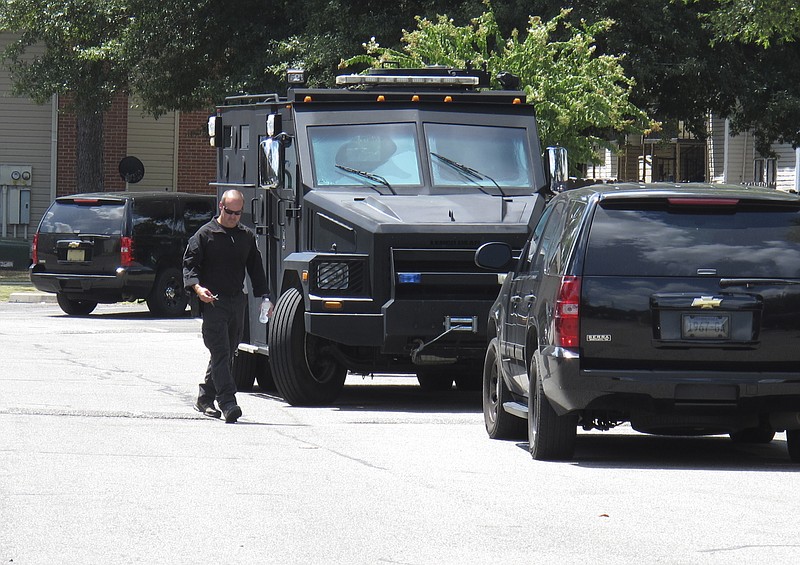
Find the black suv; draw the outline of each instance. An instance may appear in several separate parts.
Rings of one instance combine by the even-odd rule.
[[[736,442],[768,443],[777,432],[785,429],[790,460],[800,463],[800,201],[796,196],[766,189],[713,185],[623,184],[591,186],[561,193],[551,200],[512,272],[508,274],[489,316],[489,342],[484,366],[483,399],[486,428],[491,438],[523,437],[527,427],[531,455],[536,459],[570,459],[573,455],[577,428],[607,430],[626,421],[637,431],[656,434],[694,435],[727,434]],[[476,263],[489,269],[512,264],[512,251],[505,243],[488,243],[476,251]]]
[[[79,194],[57,198],[44,215],[34,237],[31,279],[36,289],[57,294],[58,305],[69,315],[86,315],[92,312],[98,303],[111,303],[145,298],[151,313],[162,316],[177,316],[187,309],[187,297],[183,288],[181,267],[183,254],[189,237],[201,226],[212,218],[216,210],[216,196],[161,192],[124,192]]]

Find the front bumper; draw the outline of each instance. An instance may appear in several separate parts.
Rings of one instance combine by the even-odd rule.
[[[438,301],[390,300],[382,308],[380,313],[321,312],[317,311],[306,312],[305,319],[307,332],[344,345],[377,347],[385,354],[408,354],[421,343],[425,343],[425,354],[482,359],[485,351],[488,312],[493,302],[486,300]]]

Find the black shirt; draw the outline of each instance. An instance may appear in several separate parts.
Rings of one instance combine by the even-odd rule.
[[[225,228],[214,218],[199,229],[190,239],[184,255],[183,266],[184,285],[188,290],[198,283],[207,288],[213,293],[228,296],[243,292],[245,271],[249,274],[254,295],[265,295],[269,292],[261,254],[257,247],[254,232],[245,226],[238,225],[234,228]]]

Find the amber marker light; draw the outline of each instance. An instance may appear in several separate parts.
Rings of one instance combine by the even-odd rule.
[[[444,102],[449,103],[453,101],[452,96],[448,96],[450,95],[444,97]]]
[[[513,105],[517,105],[521,104],[521,99],[519,98],[514,98],[512,102]]]
[[[379,102],[385,102],[385,96],[383,95],[378,95],[376,101]]]
[[[412,102],[419,102],[420,99],[418,95],[413,95],[411,99]]]
[[[312,97],[308,95],[304,97],[304,102],[308,103],[313,101]]]
[[[341,301],[324,301],[323,304],[324,308],[330,310],[342,310],[343,305]]]
[[[306,283],[308,282],[308,272],[309,271],[306,270],[302,271],[301,276],[303,282]]]

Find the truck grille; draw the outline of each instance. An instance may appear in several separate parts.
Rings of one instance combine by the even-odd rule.
[[[484,271],[474,264],[475,249],[392,249],[392,263],[394,279],[394,297],[398,299],[441,299],[454,300],[495,299],[500,288],[497,273]]]

